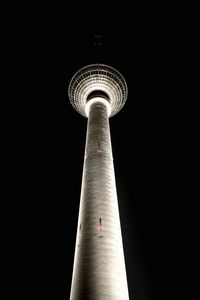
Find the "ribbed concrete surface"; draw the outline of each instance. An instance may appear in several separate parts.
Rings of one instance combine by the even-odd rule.
[[[106,106],[102,103],[97,101],[91,105],[88,118],[88,123],[86,145],[83,173],[79,216],[72,282],[70,300],[129,300],[124,258],[117,198],[111,145],[109,123]]]

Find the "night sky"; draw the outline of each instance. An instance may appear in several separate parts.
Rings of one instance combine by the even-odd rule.
[[[18,36],[14,43],[24,47],[17,47],[15,55],[18,69],[13,67],[13,71],[23,91],[23,95],[17,93],[18,99],[23,100],[19,115],[17,128],[11,129],[16,133],[14,142],[16,163],[16,190],[19,196],[18,203],[13,206],[20,211],[20,228],[15,231],[24,233],[16,240],[23,245],[23,251],[19,250],[19,257],[26,257],[23,269],[24,292],[29,300],[30,294],[43,299],[69,299],[73,263],[81,184],[87,120],[76,112],[70,104],[67,93],[68,84],[76,71],[88,64],[95,63],[105,63],[115,68],[123,74],[128,86],[128,98],[126,104],[119,113],[110,119],[111,136],[123,240],[130,299],[140,300],[169,299],[174,285],[173,281],[175,270],[174,261],[176,260],[174,248],[176,237],[172,226],[175,222],[177,207],[179,155],[177,146],[181,132],[180,126],[176,122],[178,104],[177,99],[176,78],[177,70],[176,59],[178,55],[176,48],[177,38],[171,27],[172,15],[168,17],[162,7],[159,14],[151,7],[134,7],[129,12],[129,7],[124,8],[119,6],[116,10],[94,7],[91,12],[83,13],[81,8],[75,12],[75,7],[57,13],[52,6],[50,12],[44,9],[36,18],[27,14],[26,18],[30,25],[26,32],[25,23],[22,24],[23,34]],[[23,66],[19,65],[23,58]],[[18,72],[19,67],[21,71],[19,77]],[[17,171],[20,167],[20,175]]]

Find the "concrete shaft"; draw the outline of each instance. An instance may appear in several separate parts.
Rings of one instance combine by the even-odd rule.
[[[109,124],[107,109],[106,105],[97,100],[90,105],[89,109],[87,133],[81,193],[79,215],[72,281],[70,300],[129,300],[122,240],[118,204],[113,163]]]

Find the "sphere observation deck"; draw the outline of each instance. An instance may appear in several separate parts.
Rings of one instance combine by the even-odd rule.
[[[111,109],[110,117],[118,113],[124,105],[127,99],[128,91],[126,82],[124,78],[117,70],[110,66],[103,64],[92,64],[82,68],[74,74],[71,80],[69,85],[68,90],[69,99],[72,105],[79,113],[85,117],[87,117],[86,108],[86,104],[92,99],[97,96],[106,99],[110,103]]]

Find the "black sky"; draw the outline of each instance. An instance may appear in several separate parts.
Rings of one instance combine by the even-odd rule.
[[[173,13],[169,14],[167,9],[133,5],[133,8],[118,6],[115,10],[95,6],[89,11],[80,9],[76,12],[74,7],[62,10],[47,7],[37,14],[27,13],[13,42],[16,50],[10,50],[17,66],[12,68],[13,77],[17,78],[18,88],[15,99],[19,99],[20,106],[16,126],[12,127],[14,137],[13,146],[15,150],[14,159],[15,168],[13,189],[19,200],[12,205],[19,211],[19,228],[13,225],[13,231],[22,232],[19,236],[14,234],[19,246],[16,256],[21,258],[17,262],[22,270],[21,284],[25,286],[23,292],[27,297],[32,296],[48,299],[68,299],[70,291],[80,193],[87,120],[76,112],[69,103],[67,89],[70,79],[79,68],[91,63],[105,63],[112,66],[121,72],[128,84],[128,101],[120,112],[110,120],[111,134],[122,230],[130,299],[141,300],[169,299],[173,288],[176,269],[174,262],[177,254],[175,250],[176,236],[173,230],[179,204],[178,192],[180,184],[178,176],[180,165],[180,157],[179,140],[183,133],[176,116],[180,113],[177,88],[178,82],[179,53],[177,47],[178,36],[176,27],[172,27]]]

